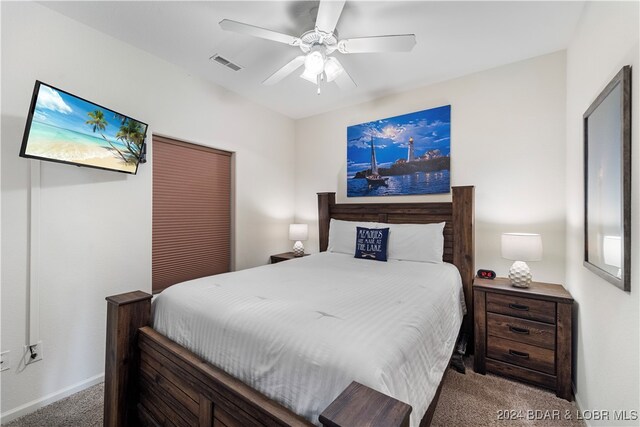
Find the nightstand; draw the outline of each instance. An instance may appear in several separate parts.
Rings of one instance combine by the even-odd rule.
[[[493,280],[475,278],[473,286],[475,342],[474,368],[477,373],[483,374],[489,372],[506,376],[555,390],[557,396],[572,401],[571,383],[572,361],[572,312],[573,298],[561,285],[536,282],[532,282],[529,288],[512,287],[508,278],[497,278]]]
[[[293,252],[287,252],[270,256],[270,263],[273,264],[284,261],[289,260],[296,258],[300,258],[295,256]],[[307,256],[310,254],[305,254],[302,256]]]

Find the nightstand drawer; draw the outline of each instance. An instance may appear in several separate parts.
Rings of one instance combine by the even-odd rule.
[[[492,336],[487,336],[487,357],[521,366],[554,375],[555,373],[555,351],[544,348]]]
[[[493,336],[499,337],[528,344],[546,348],[551,350],[555,350],[556,333],[554,325],[508,316],[492,313],[487,313],[487,334]]]
[[[521,318],[535,320],[547,323],[555,324],[556,312],[556,303],[554,302],[534,299],[523,297],[494,293],[488,293],[486,297],[486,311],[491,312],[504,314]]]

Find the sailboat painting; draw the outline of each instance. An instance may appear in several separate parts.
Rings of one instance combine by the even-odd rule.
[[[438,194],[450,192],[450,127],[451,105],[435,108],[347,127],[347,197]]]
[[[379,175],[375,154],[375,148],[373,142],[373,138],[371,138],[371,163],[370,174],[366,176],[367,183],[371,186],[386,185],[389,178],[384,178]]]

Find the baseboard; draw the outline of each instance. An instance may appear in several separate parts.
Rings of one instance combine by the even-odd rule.
[[[575,389],[575,384],[573,388],[574,394],[574,398],[577,409],[580,413],[584,413],[583,410],[584,407],[581,402],[580,397],[576,394]],[[583,421],[587,426],[588,427],[592,427],[591,422],[591,420],[584,419]]]
[[[57,401],[104,381],[104,373],[100,374],[52,393],[8,411],[0,414],[0,425],[7,423],[15,419],[28,414]]]

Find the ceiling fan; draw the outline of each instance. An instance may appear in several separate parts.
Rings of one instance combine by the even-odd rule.
[[[261,83],[272,86],[304,65],[304,71],[300,77],[317,85],[317,93],[320,94],[320,84],[324,81],[330,82],[334,81],[342,89],[354,88],[356,84],[335,56],[331,56],[336,50],[343,54],[389,52],[408,52],[416,45],[415,34],[389,35],[344,39],[339,40],[335,29],[346,1],[321,0],[320,2],[314,29],[306,32],[299,37],[292,36],[252,25],[227,19],[223,19],[219,24],[222,29],[287,44],[299,48],[303,54],[296,57]]]

